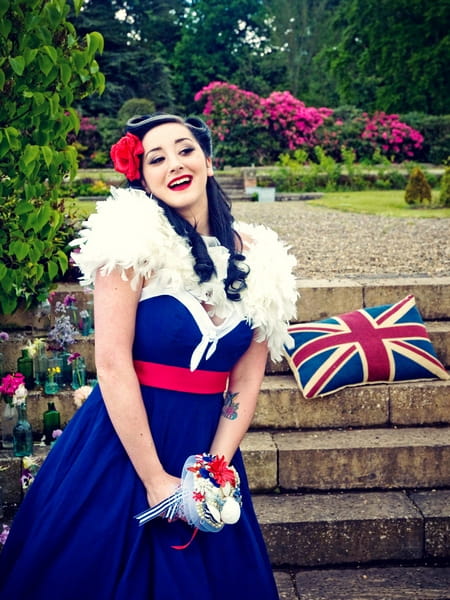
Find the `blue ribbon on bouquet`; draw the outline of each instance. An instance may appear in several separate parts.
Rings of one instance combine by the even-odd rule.
[[[160,516],[170,520],[172,520],[178,517],[182,503],[183,493],[181,487],[178,487],[174,493],[170,496],[154,506],[136,515],[134,518],[138,520],[139,526],[141,526],[154,519]]]

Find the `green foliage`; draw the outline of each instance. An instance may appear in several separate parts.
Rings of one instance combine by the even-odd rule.
[[[338,191],[344,191],[351,190],[355,191],[368,190],[404,190],[408,180],[409,175],[405,167],[395,168],[390,163],[377,166],[364,164],[355,162],[355,153],[348,149],[343,149],[344,162],[339,163],[326,156],[322,148],[315,147],[315,161],[310,160],[304,150],[298,150],[292,153],[280,155],[279,167],[269,169],[272,185],[276,185],[278,191],[293,193],[297,192]],[[438,177],[429,174],[428,178],[434,185],[438,185]],[[261,180],[258,176],[258,185]]]
[[[193,0],[188,3],[180,22],[181,36],[175,47],[172,60],[174,74],[173,83],[177,101],[185,107],[187,113],[195,110],[193,95],[209,82],[218,80],[233,82],[239,77],[239,71],[242,66],[252,80],[259,71],[259,66],[269,34],[269,27],[265,21],[266,13],[263,4],[260,0],[225,0],[213,2],[209,0]],[[250,65],[249,74],[246,65]]]
[[[80,35],[96,30],[101,31],[105,40],[105,50],[99,58],[99,65],[106,78],[106,89],[101,98],[94,94],[80,102],[78,107],[83,115],[96,116],[103,115],[110,118],[117,118],[118,111],[125,101],[132,98],[148,98],[153,101],[158,110],[174,110],[173,93],[171,79],[171,69],[173,48],[180,36],[178,17],[184,10],[183,2],[176,0],[131,0],[125,3],[111,0],[84,2],[83,10],[71,20]],[[115,18],[119,8],[124,18]]]
[[[402,115],[401,119],[420,132],[424,137],[424,141],[422,149],[416,158],[422,162],[430,162],[437,165],[444,164],[446,160],[450,158],[450,114],[442,115],[428,115],[423,113],[413,112]]]
[[[350,103],[370,111],[380,110],[391,112],[418,110],[431,114],[442,114],[448,112],[448,89],[450,54],[450,13],[447,0],[395,0],[345,0],[340,3],[335,15],[334,29],[340,31],[340,39],[336,45],[324,47],[322,54],[326,55],[329,70],[334,75],[341,102]]]
[[[336,0],[303,0],[294,2],[290,0],[267,0],[263,3],[267,6],[271,25],[271,52],[266,56],[259,59],[265,62],[274,55],[279,60],[279,70],[283,77],[273,89],[287,89],[295,96],[299,98],[308,105],[319,106],[337,106],[337,101],[332,78],[323,76],[323,66],[318,56],[319,52],[324,45],[334,46],[339,40],[339,30],[329,27],[330,18],[336,10]]]
[[[420,167],[414,167],[411,172],[408,181],[405,192],[405,200],[408,205],[421,205],[425,203],[430,204],[432,199],[432,192],[431,187]]]
[[[154,102],[145,98],[133,98],[128,100],[123,104],[118,113],[118,119],[121,124],[125,125],[128,120],[132,117],[138,115],[152,114],[155,110]]]
[[[450,167],[447,167],[442,177],[441,181],[441,185],[439,199],[439,205],[446,207],[450,207]]]
[[[326,193],[320,199],[307,201],[309,205],[320,206],[339,211],[363,214],[380,215],[390,217],[406,218],[408,223],[412,219],[433,218],[431,219],[441,218],[450,219],[450,208],[423,207],[421,210],[413,210],[404,203],[404,191],[371,191],[349,192],[348,191],[342,192]]]
[[[65,185],[62,191],[65,197],[77,198],[78,197],[88,197],[93,196],[106,197],[109,193],[111,185],[117,185],[117,181],[107,181],[103,179],[96,179],[89,177],[82,177],[74,180],[68,184]]]
[[[2,109],[0,117],[0,309],[3,314],[12,313],[19,304],[26,308],[46,298],[53,283],[68,266],[67,245],[71,229],[65,226],[65,207],[58,199],[58,190],[64,177],[76,175],[76,149],[67,145],[68,133],[79,128],[79,118],[72,106],[74,102],[95,90],[101,91],[104,81],[95,59],[96,53],[101,52],[103,43],[101,35],[95,32],[86,35],[82,40],[78,39],[75,29],[66,19],[70,8],[66,0],[31,0],[27,2],[13,0],[0,3],[0,88],[2,96]],[[81,8],[81,0],[73,0],[75,11]]]

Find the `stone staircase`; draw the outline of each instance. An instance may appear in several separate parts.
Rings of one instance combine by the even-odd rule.
[[[234,203],[236,201],[247,201],[251,198],[245,193],[244,184],[244,179],[241,173],[231,174],[225,174],[220,172],[215,172],[215,177],[221,187],[227,195],[230,200]]]
[[[254,497],[254,503],[276,575],[281,597],[290,600],[390,600],[408,598],[450,600],[450,406],[450,381],[436,381],[359,386],[345,389],[323,398],[306,400],[298,390],[286,364],[269,366],[263,385],[253,425],[242,446]],[[410,293],[414,294],[438,355],[448,368],[450,361],[450,278],[353,281],[301,281],[298,313],[305,322],[361,307],[394,302]]]
[[[306,400],[299,391],[285,361],[278,364],[268,363],[255,417],[242,446],[257,513],[267,545],[282,600],[397,600],[408,598],[423,600],[450,600],[450,381],[425,381],[352,387],[323,398]],[[297,311],[303,322],[363,307],[394,302],[410,293],[414,294],[439,358],[448,368],[450,364],[450,278],[385,279],[298,281],[301,294]],[[0,478],[7,517],[11,512],[10,507],[20,502],[20,460],[10,457],[4,451],[0,455]],[[48,398],[41,392],[33,392],[29,412],[33,427],[38,431]],[[63,391],[56,400],[65,422],[74,412],[71,391]],[[89,369],[93,371],[93,336],[81,339],[77,350],[86,356]],[[9,341],[9,355],[19,355],[18,341]],[[32,333],[37,334],[47,325],[34,319]],[[59,294],[67,293],[67,287],[62,287]]]

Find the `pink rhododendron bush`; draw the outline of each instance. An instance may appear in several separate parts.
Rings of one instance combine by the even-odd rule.
[[[325,152],[337,160],[342,160],[342,148],[350,148],[355,152],[357,160],[371,159],[374,153],[383,155],[393,162],[414,159],[422,147],[423,136],[407,124],[400,121],[398,115],[388,115],[380,111],[372,115],[355,109],[342,116],[338,111],[324,107],[309,107],[286,91],[272,93],[265,99],[252,92],[246,91],[233,84],[215,81],[202,88],[194,97],[202,108],[204,117],[213,132],[216,144],[216,161],[219,165],[228,164],[235,166],[254,164],[269,164],[275,162],[280,154],[302,149],[314,158],[314,147],[321,146]]]

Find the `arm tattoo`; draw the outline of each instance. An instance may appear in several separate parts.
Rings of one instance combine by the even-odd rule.
[[[233,403],[234,398],[239,394],[237,393],[232,393],[227,391],[224,396],[224,404],[222,410],[222,416],[228,419],[233,420],[237,419],[237,414],[239,403]]]

